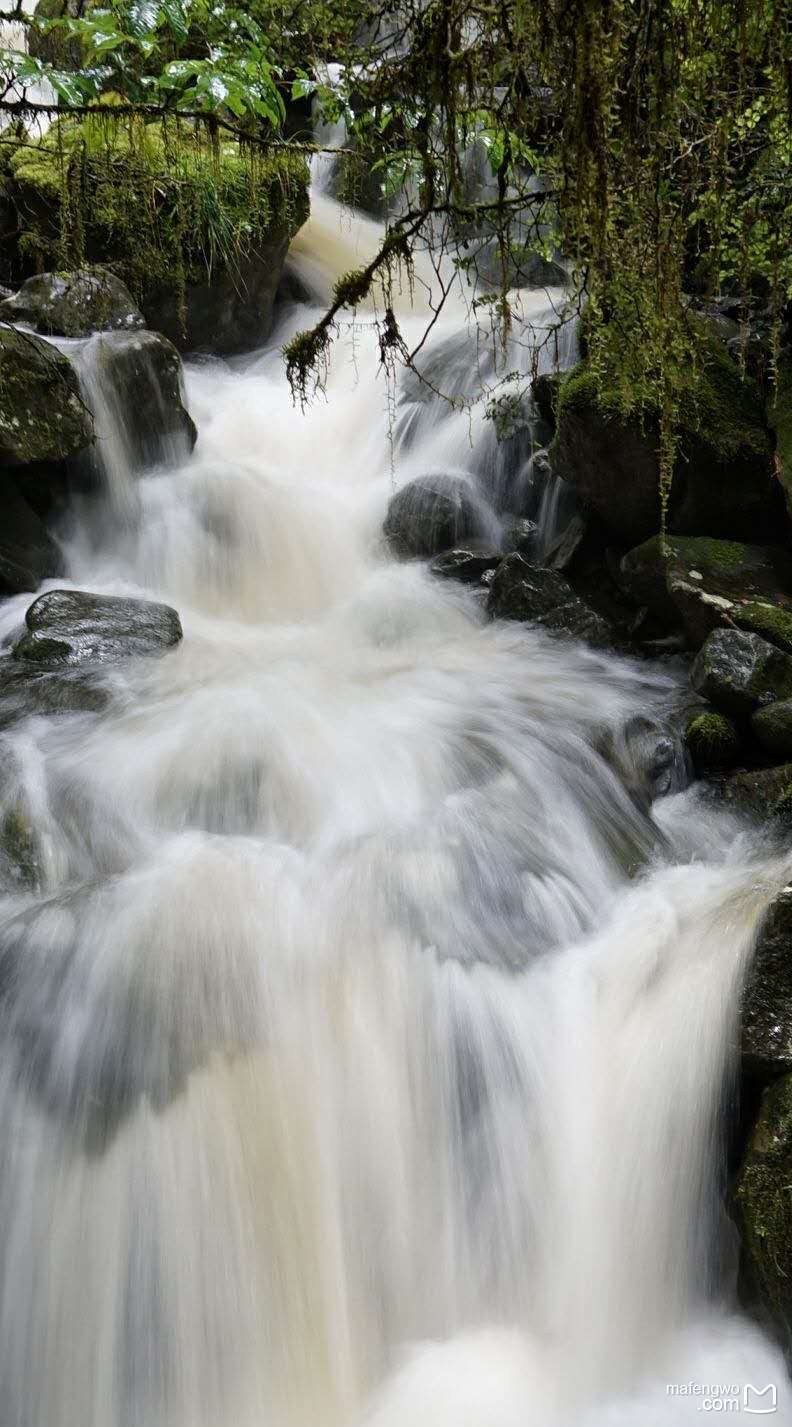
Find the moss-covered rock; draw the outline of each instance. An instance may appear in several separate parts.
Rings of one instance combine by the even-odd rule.
[[[786,531],[786,514],[779,484],[774,478],[773,442],[756,389],[742,378],[738,368],[718,340],[708,343],[706,363],[681,414],[680,442],[668,507],[668,530],[679,535],[704,531],[728,539],[779,542]],[[559,392],[557,434],[552,450],[554,470],[576,488],[583,501],[598,513],[613,537],[633,545],[655,534],[660,529],[659,448],[656,417],[648,411],[642,420],[623,418],[601,389],[594,373],[582,363],[567,376]]]
[[[785,1344],[792,1347],[792,1075],[786,1075],[766,1091],[736,1184],[735,1201],[743,1239],[744,1273],[754,1293],[777,1327]]]
[[[751,717],[751,730],[758,743],[771,757],[783,760],[792,759],[792,700],[782,700],[758,709]]]
[[[664,550],[657,535],[624,555],[619,568],[619,583],[633,599],[672,623],[682,623],[691,646],[698,647],[712,630],[719,627],[735,627],[759,634],[785,652],[792,652],[792,557],[780,547],[755,545],[700,536],[669,536]]]
[[[696,771],[700,773],[723,770],[734,765],[739,757],[741,745],[739,734],[733,722],[722,714],[713,710],[696,714],[687,725],[685,732],[685,743]]]
[[[787,887],[774,901],[759,937],[744,989],[741,1017],[741,1054],[744,1073],[765,1084],[792,1071],[792,887]]]
[[[162,125],[114,120],[112,96],[108,96],[107,115],[57,123],[41,143],[24,142],[6,152],[3,191],[16,216],[17,235],[0,251],[0,280],[14,284],[38,271],[105,263],[128,285],[151,327],[163,332],[181,348],[229,352],[256,345],[271,331],[274,299],[290,238],[308,215],[307,168],[301,155],[241,152],[236,142],[214,144],[183,123],[164,134]]]
[[[719,802],[739,813],[745,814],[772,827],[774,822],[782,823],[784,808],[788,803],[792,785],[792,762],[776,767],[741,771],[716,780],[712,786],[712,792]]]
[[[31,334],[0,326],[0,464],[19,466],[45,461],[59,461],[76,455],[91,444],[94,432],[91,416],[82,400],[77,376],[70,362],[52,345]]]
[[[709,636],[699,653],[691,671],[691,683],[696,692],[722,710],[738,717],[747,717],[760,706],[792,697],[792,657],[775,648],[757,635],[733,629],[718,629]]]
[[[43,334],[78,338],[85,337],[94,332],[115,330],[130,331],[144,327],[145,321],[127,288],[114,274],[100,267],[80,269],[71,273],[43,273],[27,279],[16,294],[0,303],[0,320],[27,323]]]

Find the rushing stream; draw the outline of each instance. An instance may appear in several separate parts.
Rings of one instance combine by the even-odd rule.
[[[130,469],[112,400],[101,407],[106,492],[77,508],[67,533],[70,581],[78,588],[165,598],[181,613],[186,639],[174,652],[110,669],[111,705],[105,714],[27,719],[4,736],[37,831],[43,890],[0,900],[0,1420],[5,1427],[671,1427],[702,1422],[702,1402],[685,1384],[778,1386],[777,1423],[792,1423],[785,1371],[777,1351],[732,1310],[736,1247],[721,1205],[721,1113],[732,1061],[740,982],[758,918],[789,869],[763,856],[744,829],[677,784],[649,810],[630,723],[660,719],[675,697],[675,674],[588,651],[519,625],[488,623],[478,594],[387,556],[379,535],[393,485],[435,468],[479,473],[483,517],[498,534],[509,480],[490,427],[405,386],[394,415],[366,313],[336,346],[326,393],[304,414],[291,402],[278,347],[312,316],[304,304],[286,313],[268,349],[242,362],[190,365],[187,397],[201,435],[192,457],[144,474]],[[291,259],[317,303],[375,235],[320,194]],[[438,323],[431,348],[462,381],[488,356],[470,331],[461,298]],[[428,298],[418,269],[414,310],[403,295],[405,328],[421,332]],[[524,296],[534,330],[550,321],[547,293]],[[2,606],[2,634],[11,635],[30,600]]]

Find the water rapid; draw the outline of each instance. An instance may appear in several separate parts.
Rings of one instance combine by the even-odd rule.
[[[778,1385],[777,1423],[792,1423],[792,1406],[780,1355],[732,1306],[735,1243],[721,1207],[722,1109],[730,1081],[740,983],[759,918],[790,869],[765,855],[741,825],[674,781],[651,807],[629,729],[660,722],[676,697],[676,674],[559,642],[532,628],[487,622],[478,594],[387,556],[379,534],[392,489],[426,470],[453,470],[472,482],[495,539],[534,473],[509,464],[480,412],[455,411],[404,380],[395,394],[378,370],[371,312],[340,334],[323,397],[303,413],[290,399],[279,349],[286,335],[309,324],[334,277],[352,267],[377,233],[320,193],[290,258],[310,299],[286,311],[268,348],[234,365],[208,361],[188,366],[188,402],[200,433],[194,454],[142,472],[130,467],[118,405],[104,399],[106,485],[64,526],[70,585],[168,600],[180,610],[186,639],[165,657],[109,667],[107,712],[25,720],[3,735],[3,775],[35,827],[40,888],[4,887],[0,900],[0,1395],[2,1427],[680,1427],[701,1421],[701,1399],[672,1390],[685,1382]],[[496,362],[458,294],[436,326],[429,358],[461,385]],[[522,364],[553,319],[554,294],[527,294],[511,360]],[[423,331],[433,273],[421,265],[399,305],[406,333]],[[0,608],[0,633],[10,639],[30,600],[21,596]],[[535,492],[537,511],[557,509],[546,488]]]

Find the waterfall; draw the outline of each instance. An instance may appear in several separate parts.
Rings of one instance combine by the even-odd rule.
[[[407,374],[395,392],[380,369],[372,310],[341,329],[323,394],[303,413],[286,385],[279,345],[315,318],[333,277],[357,265],[376,227],[321,196],[291,255],[312,299],[288,310],[268,347],[244,360],[189,365],[188,400],[200,440],[168,466],[131,470],[114,403],[105,400],[105,484],[98,538],[66,533],[69,579],[76,587],[165,598],[179,609],[186,639],[166,656],[113,667],[105,713],[29,719],[4,733],[2,751],[40,850],[38,887],[0,886],[0,1377],[3,1427],[685,1427],[702,1419],[685,1383],[777,1385],[777,1423],[792,1424],[792,1404],[781,1356],[732,1306],[733,1248],[720,1205],[721,1109],[732,1066],[739,988],[759,918],[789,875],[731,815],[714,811],[689,787],[652,804],[633,797],[615,749],[636,717],[661,722],[678,695],[675,673],[555,641],[535,628],[487,622],[478,594],[389,557],[379,534],[393,488],[429,469],[457,471],[490,503],[494,530],[546,495],[530,484],[536,413],[511,464],[497,454],[483,410],[451,407]],[[492,344],[479,337],[461,287],[438,320],[425,358],[459,392],[503,369]],[[509,354],[523,372],[554,322],[553,294],[525,294]],[[418,344],[435,275],[424,256],[397,303],[404,334]],[[17,627],[29,598],[0,609],[0,636]]]

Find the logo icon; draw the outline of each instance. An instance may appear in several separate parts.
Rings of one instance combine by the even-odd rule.
[[[744,1403],[744,1408],[747,1413],[760,1414],[767,1414],[777,1412],[777,1387],[773,1384],[769,1384],[761,1390],[749,1384],[745,1384],[743,1397]]]

